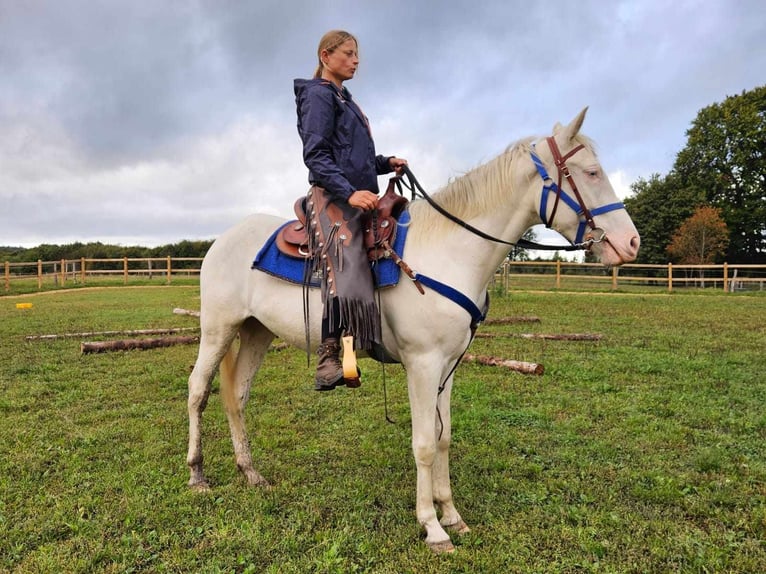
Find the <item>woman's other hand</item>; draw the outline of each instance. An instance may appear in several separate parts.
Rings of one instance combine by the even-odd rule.
[[[394,157],[390,157],[389,162],[391,169],[395,171],[397,176],[402,176],[404,166],[409,165],[406,159]]]

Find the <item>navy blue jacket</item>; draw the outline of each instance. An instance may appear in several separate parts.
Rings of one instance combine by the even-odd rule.
[[[295,79],[294,84],[298,119],[297,127],[303,143],[303,159],[309,170],[309,182],[324,188],[334,198],[347,200],[353,192],[364,189],[378,194],[377,176],[391,172],[389,157],[377,155],[367,119],[353,100],[351,94],[345,87],[341,90],[331,82],[321,79]]]

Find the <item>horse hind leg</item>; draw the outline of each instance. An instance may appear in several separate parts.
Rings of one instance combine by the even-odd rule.
[[[197,360],[188,381],[188,398],[189,440],[187,458],[187,464],[190,470],[190,479],[188,485],[193,489],[203,491],[210,488],[204,475],[201,434],[202,414],[206,407],[210,393],[212,380],[222,359],[229,349],[236,334],[236,326],[222,331],[215,330],[207,331],[203,329]]]
[[[251,486],[269,486],[267,480],[254,468],[251,451],[244,418],[244,410],[249,397],[252,380],[263,361],[274,335],[254,318],[250,318],[241,326],[239,350],[234,360],[233,350],[228,353],[221,365],[221,384],[220,388],[222,400],[229,424],[236,462],[237,466]]]

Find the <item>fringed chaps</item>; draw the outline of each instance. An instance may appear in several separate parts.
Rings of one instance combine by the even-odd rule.
[[[309,251],[312,255],[312,274],[321,277],[321,292],[324,309],[323,318],[329,318],[331,332],[343,329],[346,335],[353,335],[355,349],[370,349],[375,343],[380,344],[380,317],[374,298],[374,286],[363,238],[363,212],[344,202],[333,202],[322,188],[314,186],[309,191],[306,203],[307,225],[309,232]],[[331,311],[335,305],[337,299],[338,317]]]

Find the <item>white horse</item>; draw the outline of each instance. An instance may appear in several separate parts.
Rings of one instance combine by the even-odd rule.
[[[305,348],[302,287],[250,268],[255,253],[284,221],[276,217],[254,214],[222,235],[211,247],[201,267],[201,338],[198,358],[189,379],[189,487],[202,490],[209,488],[202,469],[201,420],[216,369],[221,366],[220,394],[228,419],[237,465],[250,485],[269,485],[254,467],[243,415],[253,378],[275,335],[298,348]],[[635,260],[640,238],[599,163],[589,139],[579,134],[587,107],[567,126],[555,125],[553,137],[534,145],[531,138],[515,144],[494,159],[448,184],[432,197],[438,204],[474,227],[508,242],[516,242],[529,227],[543,220],[571,241],[582,234],[584,216],[563,202],[546,201],[543,214],[538,213],[542,194],[550,194],[551,178],[544,182],[533,158],[546,170],[564,177],[561,193],[577,195],[589,221],[589,236],[599,235],[591,250],[609,267]],[[453,504],[447,456],[451,438],[450,401],[453,368],[471,341],[471,317],[465,306],[427,287],[424,295],[406,278],[381,293],[382,334],[385,348],[406,370],[412,423],[412,447],[417,470],[416,516],[426,533],[425,541],[436,553],[455,550],[446,529],[460,534],[470,530]],[[485,304],[487,287],[510,248],[478,236],[442,216],[423,200],[410,203],[411,222],[403,258],[415,272],[450,286],[479,308]],[[320,341],[318,320],[310,325],[310,340]],[[310,305],[320,310],[319,290],[312,290]],[[238,334],[240,342],[238,353],[232,344]],[[565,157],[556,167],[556,155]]]

